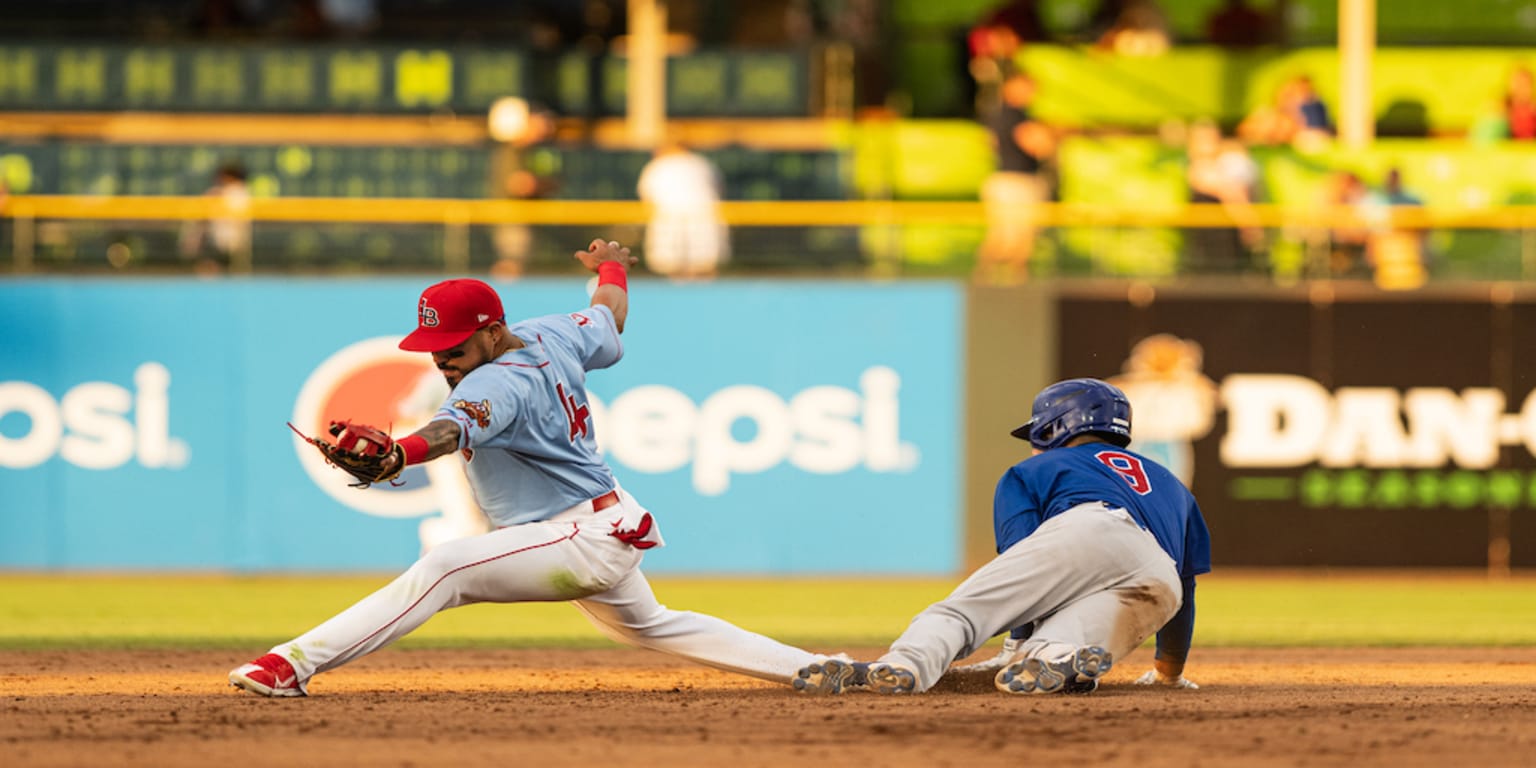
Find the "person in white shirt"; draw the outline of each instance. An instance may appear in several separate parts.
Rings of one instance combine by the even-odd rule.
[[[659,148],[652,159],[642,170],[638,184],[639,198],[651,206],[651,218],[645,235],[645,264],[654,273],[681,279],[711,279],[729,258],[729,235],[727,226],[720,218],[721,181],[717,170],[709,160],[677,143],[670,143]]]

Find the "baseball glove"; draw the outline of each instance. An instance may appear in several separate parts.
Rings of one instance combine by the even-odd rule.
[[[335,442],[305,435],[290,423],[290,428],[303,439],[316,447],[328,463],[338,467],[350,474],[359,481],[348,485],[359,488],[367,488],[375,483],[384,482],[399,485],[395,480],[406,465],[404,450],[384,431],[368,425],[355,424],[350,421],[331,421],[328,430]]]

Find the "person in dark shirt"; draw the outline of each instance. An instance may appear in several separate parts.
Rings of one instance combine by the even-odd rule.
[[[1036,217],[1039,205],[1050,199],[1049,164],[1055,150],[1055,136],[1050,128],[1032,117],[1030,109],[1036,94],[1036,81],[1023,70],[1012,70],[1003,82],[1001,104],[987,116],[987,124],[995,146],[997,170],[985,180],[980,191],[987,222],[987,230],[978,255],[977,278],[979,282],[1010,284],[1025,280],[1037,233]]]
[[[1245,0],[1226,0],[1225,4],[1208,18],[1206,28],[1206,38],[1212,44],[1225,47],[1250,47],[1276,43],[1278,26],[1264,13],[1249,6]]]

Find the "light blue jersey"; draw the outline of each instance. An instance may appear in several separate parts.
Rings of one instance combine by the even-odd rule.
[[[585,383],[585,371],[607,368],[622,358],[623,349],[611,309],[598,304],[575,313],[540,317],[510,325],[508,330],[528,345],[511,351],[469,372],[454,390],[433,420],[453,420],[463,428],[459,448],[466,454],[468,481],[479,505],[496,526],[506,526],[542,520],[615,489],[618,484],[596,448]]]

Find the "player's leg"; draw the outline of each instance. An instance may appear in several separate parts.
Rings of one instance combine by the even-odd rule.
[[[1081,598],[1041,621],[1034,636],[1020,647],[1020,654],[1051,657],[1085,645],[1098,645],[1110,652],[1116,661],[1122,661],[1165,624],[1178,610],[1182,594],[1171,566],[1166,574],[1152,572],[1142,574],[1117,587]]]
[[[1037,531],[973,573],[947,597],[921,612],[878,662],[911,671],[915,677],[914,691],[926,690],[936,682],[954,660],[968,656],[999,631],[1041,619],[1084,597],[1116,586],[1141,567],[1145,534],[1122,512],[1114,513],[1097,504],[1078,507],[1046,522]]]
[[[574,601],[575,605],[607,636],[619,642],[675,655],[712,667],[780,683],[789,683],[801,668],[818,661],[821,657],[743,629],[716,617],[693,612],[672,610],[659,603],[643,573],[636,567],[609,590]]]
[[[607,589],[640,562],[638,552],[617,542],[598,527],[582,528],[571,522],[547,522],[510,527],[475,537],[446,542],[430,551],[394,581],[301,636],[270,651],[290,664],[300,692],[309,678],[385,646],[409,633],[441,610],[477,602],[516,602],[570,600]],[[251,689],[233,674],[232,683]]]
[[[1048,533],[1033,541],[1026,539],[975,571],[948,596],[920,612],[874,666],[877,675],[893,675],[888,685],[877,680],[875,687],[883,692],[920,692],[932,687],[955,660],[969,655],[1002,629],[1029,621],[1028,617],[1045,613],[1076,596],[1072,589],[1073,565],[1044,559],[1051,537]]]
[[[1174,564],[1151,535],[1126,520],[1116,546],[1126,567],[1120,582],[1080,597],[1039,621],[1032,636],[1022,644],[1015,659],[998,672],[995,682],[999,689],[1011,693],[1047,693],[1063,690],[1093,691],[1097,679],[1116,662],[1121,662],[1178,611],[1182,592]]]
[[[1081,598],[1040,622],[1037,635],[1021,644],[1012,659],[996,672],[995,683],[999,690],[1010,693],[1088,692],[1096,688],[1098,678],[1109,671],[1113,664],[1122,662],[1146,639],[1156,632],[1176,612],[1180,594],[1159,575],[1153,574],[1146,578],[1132,578],[1127,584]]]

